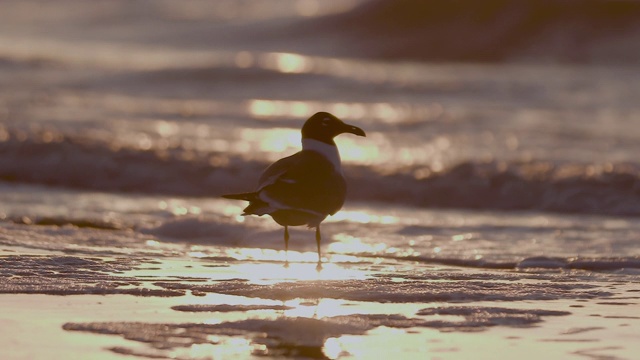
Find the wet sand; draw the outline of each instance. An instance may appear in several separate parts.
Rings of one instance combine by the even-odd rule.
[[[407,357],[428,355],[434,358],[463,359],[469,356],[538,359],[537,349],[543,347],[547,357],[563,358],[569,355],[631,359],[639,348],[636,340],[640,317],[633,311],[640,305],[637,282],[621,274],[619,280],[594,281],[595,275],[578,271],[557,273],[472,270],[432,265],[401,272],[396,271],[404,264],[369,264],[329,263],[318,273],[313,262],[293,263],[289,269],[278,263],[224,261],[212,259],[158,260],[146,258],[114,258],[43,254],[27,256],[28,250],[14,250],[4,245],[1,255],[3,281],[0,287],[0,305],[5,310],[0,320],[3,326],[2,348],[6,359],[44,358],[53,353],[58,358],[87,357],[105,359],[127,354],[139,357],[204,359],[224,357],[245,358],[264,356],[307,358],[372,358],[382,355]],[[581,281],[590,277],[589,285]]]

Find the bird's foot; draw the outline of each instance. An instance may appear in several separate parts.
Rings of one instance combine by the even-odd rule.
[[[322,270],[323,268],[321,261],[320,263],[319,261],[316,267],[316,269],[318,272]]]
[[[289,266],[289,262],[290,261],[286,260],[283,266],[285,268],[289,268],[290,264]]]

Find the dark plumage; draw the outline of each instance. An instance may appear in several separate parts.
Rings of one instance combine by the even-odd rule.
[[[249,201],[249,205],[244,210],[243,215],[270,215],[276,222],[284,227],[285,250],[288,250],[289,231],[287,227],[305,225],[316,229],[316,238],[318,253],[318,267],[321,268],[320,241],[321,243],[320,224],[328,215],[333,215],[342,208],[346,194],[346,184],[342,171],[338,150],[333,139],[338,135],[344,133],[366,136],[362,129],[345,123],[329,113],[319,112],[307,120],[302,129],[302,151],[277,161],[268,167],[260,177],[256,191],[246,193],[223,195],[224,198]]]

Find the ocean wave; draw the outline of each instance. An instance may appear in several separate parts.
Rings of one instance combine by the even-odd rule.
[[[433,207],[511,210],[533,210],[569,213],[581,213],[619,215],[640,215],[640,167],[632,164],[611,164],[600,166],[585,164],[559,164],[545,161],[483,162],[464,162],[440,172],[432,173],[429,169],[417,168],[406,172],[374,177],[368,169],[359,168],[352,172],[353,181],[358,185],[351,187],[351,196],[357,199],[396,202],[420,206]]]
[[[313,20],[302,28],[308,27],[308,36],[313,36],[321,26],[323,36],[327,36],[326,28],[337,33],[336,41],[349,44],[347,48],[361,56],[438,61],[501,61],[517,59],[536,59],[575,62],[616,62],[637,63],[638,57],[636,44],[638,40],[640,17],[640,3],[633,1],[585,0],[517,0],[496,0],[476,2],[407,0],[391,1],[368,1],[348,13]]]
[[[345,166],[349,184],[349,201],[389,203],[419,207],[510,210],[531,210],[556,212],[635,216],[640,215],[640,167],[635,164],[622,163],[601,165],[534,161],[488,162],[466,161],[438,172],[424,166],[386,170],[357,165]],[[106,142],[46,133],[19,134],[5,129],[0,136],[0,179],[9,182],[42,184],[69,188],[206,197],[215,197],[225,193],[252,189],[260,173],[269,163],[261,160],[248,160],[239,155],[211,152],[198,152],[178,146],[162,149],[141,149],[116,145]]]

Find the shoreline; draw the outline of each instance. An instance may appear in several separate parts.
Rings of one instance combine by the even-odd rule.
[[[572,355],[630,358],[640,349],[635,330],[640,324],[640,316],[629,316],[629,310],[638,305],[637,286],[629,276],[607,282],[590,281],[587,288],[609,290],[609,295],[580,297],[571,284],[589,279],[589,273],[577,271],[553,275],[562,288],[569,286],[564,298],[553,300],[491,300],[491,294],[473,302],[474,291],[469,290],[467,301],[396,302],[362,301],[331,295],[342,284],[362,284],[386,277],[399,284],[410,281],[405,274],[393,275],[390,265],[369,266],[329,264],[327,273],[336,278],[321,280],[298,280],[301,269],[314,269],[314,263],[301,263],[274,273],[279,264],[251,262],[213,267],[210,262],[161,259],[137,269],[113,274],[112,282],[119,283],[118,277],[135,279],[148,288],[167,286],[188,289],[182,296],[89,295],[0,294],[0,305],[4,310],[0,322],[5,330],[1,346],[7,359],[30,359],[49,358],[53,352],[57,358],[89,357],[99,359],[120,358],[123,354],[143,358],[151,356],[198,359],[226,357],[249,358],[256,356],[291,356],[296,353],[323,358],[360,358],[382,354],[410,356],[427,351],[434,356],[449,359],[463,359],[475,354],[476,358],[488,358],[502,351],[509,351],[509,358],[538,359],[535,349],[544,344],[546,353],[553,358]],[[445,288],[471,289],[474,283],[490,288],[487,271],[438,267],[423,270],[443,274],[441,280],[421,280],[435,293]],[[261,286],[272,289],[284,284],[290,296],[289,300],[277,300],[269,291],[243,295],[223,294],[215,291],[215,285],[232,292],[250,286]],[[506,287],[517,278],[522,278],[511,291],[540,283],[531,272],[491,271],[494,277],[509,276],[510,280],[503,280]],[[316,295],[304,285],[319,281],[329,296]],[[400,345],[397,350],[382,346],[384,340]],[[3,247],[3,252],[22,257],[20,250],[10,253],[11,247]],[[419,278],[420,271],[412,271],[414,278]],[[138,329],[134,334],[126,331],[131,327]]]

